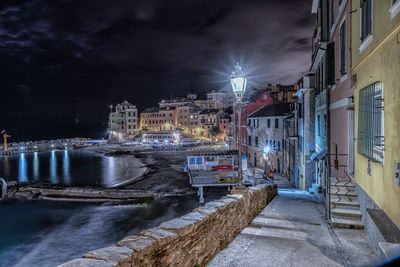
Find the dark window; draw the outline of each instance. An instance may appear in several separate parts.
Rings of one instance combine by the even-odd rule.
[[[272,146],[273,150],[276,150],[275,144],[275,140],[272,141]]]
[[[341,76],[345,75],[346,74],[345,70],[346,52],[346,21],[344,21],[340,29],[340,72]]]
[[[251,146],[251,136],[248,136],[248,146]]]
[[[275,119],[275,128],[279,128],[279,120],[277,119]]]
[[[278,141],[278,151],[280,151],[280,141]]]
[[[369,34],[371,34],[372,30],[372,0],[362,0],[360,1],[361,15],[361,41],[364,41]]]
[[[335,21],[334,6],[334,0],[331,0],[330,12],[331,14],[330,23],[330,27],[332,27]]]
[[[270,119],[268,119],[267,122],[267,127],[270,128]]]
[[[327,85],[334,85],[335,83],[335,44],[336,43],[332,42],[328,44],[327,49],[327,57],[326,55],[327,67],[326,69],[327,73]]]
[[[256,136],[255,139],[255,146],[258,147],[258,136]]]
[[[318,115],[317,118],[317,131],[319,137],[320,135],[320,115]]]

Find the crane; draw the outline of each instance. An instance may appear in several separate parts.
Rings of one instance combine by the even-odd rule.
[[[12,136],[10,134],[9,136],[6,132],[6,130],[4,130],[0,133],[3,134],[4,144],[4,151],[7,151],[8,150],[7,145],[7,138]]]

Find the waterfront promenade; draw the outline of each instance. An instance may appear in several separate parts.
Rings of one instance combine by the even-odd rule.
[[[324,218],[324,209],[323,205],[306,192],[293,189],[281,189],[278,196],[224,249],[215,256],[208,266],[216,267],[233,266],[330,266],[371,266],[377,262],[377,257],[367,244],[365,231],[359,230],[332,228]],[[285,180],[278,182],[284,184]]]

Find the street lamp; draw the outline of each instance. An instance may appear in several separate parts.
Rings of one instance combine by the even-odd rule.
[[[239,153],[239,159],[238,182],[238,186],[242,186],[243,185],[242,180],[243,182],[242,163],[241,140],[241,111],[242,97],[245,91],[247,83],[247,78],[243,72],[238,62],[235,66],[235,68],[232,72],[230,76],[230,80],[232,87],[234,93],[236,97],[236,108],[238,111],[238,120],[239,124],[238,131],[238,135],[239,143],[238,147]]]

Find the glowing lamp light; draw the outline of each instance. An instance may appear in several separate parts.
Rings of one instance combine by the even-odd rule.
[[[25,148],[26,147],[22,146],[19,148],[21,151],[25,150]]]
[[[155,142],[153,143],[159,143],[159,140],[157,139],[153,141]]]
[[[243,72],[241,67],[238,62],[235,66],[235,68],[232,72],[230,76],[230,80],[233,90],[234,93],[237,98],[241,98],[244,93],[246,89],[247,82],[247,78]]]
[[[267,144],[264,148],[264,154],[267,154],[271,152],[271,147],[268,145]]]

